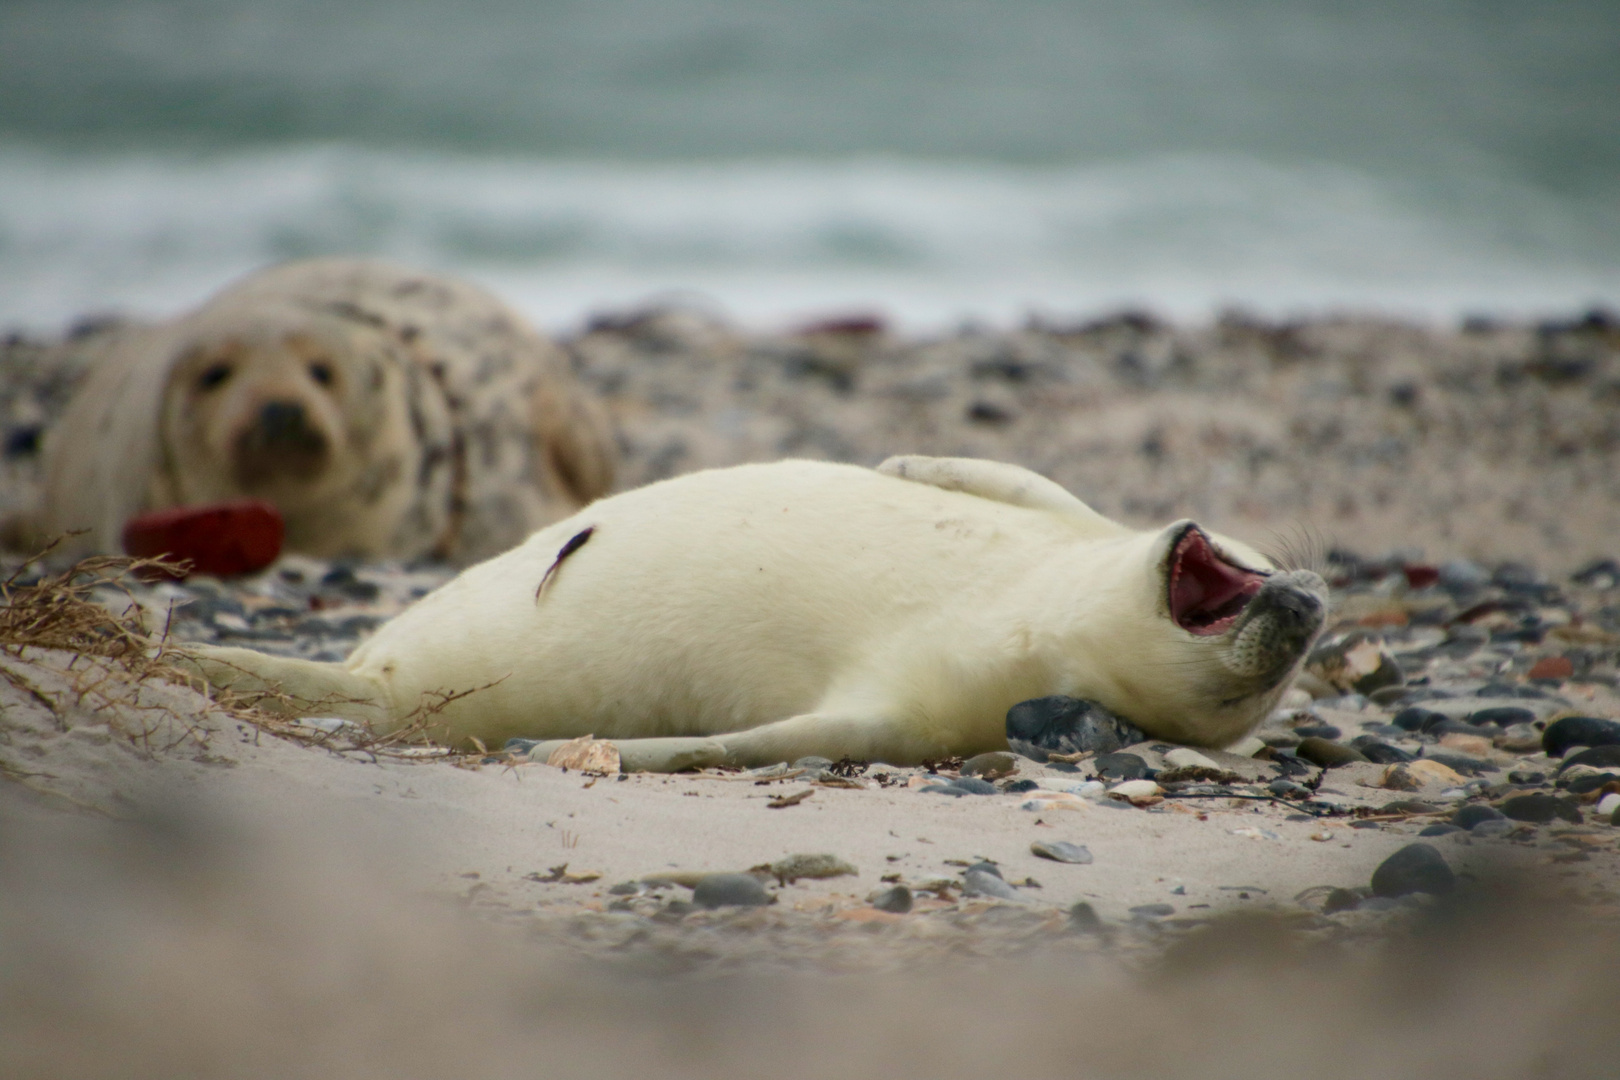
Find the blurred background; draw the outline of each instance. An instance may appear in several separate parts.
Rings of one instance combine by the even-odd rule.
[[[198,301],[231,277],[271,260],[330,252],[368,252],[479,278],[552,329],[572,329],[590,312],[678,293],[762,328],[839,310],[880,310],[911,330],[1077,316],[1128,303],[1191,318],[1234,304],[1271,316],[1357,308],[1425,318],[1565,312],[1620,299],[1620,5],[1604,0],[1527,3],[1480,0],[794,0],[0,0],[0,326],[48,330],[86,312],[168,313]]]

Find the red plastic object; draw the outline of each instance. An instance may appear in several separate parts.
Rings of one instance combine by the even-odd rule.
[[[254,572],[271,564],[280,553],[284,535],[284,520],[274,505],[261,500],[242,500],[201,506],[171,508],[137,516],[126,523],[122,539],[126,554],[144,558],[168,557],[173,560],[190,560],[192,572],[224,577]]]

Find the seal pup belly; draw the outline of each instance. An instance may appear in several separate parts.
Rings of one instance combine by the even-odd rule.
[[[1312,573],[1279,571],[1247,548],[1184,522],[1142,533],[1109,521],[1034,473],[997,463],[909,458],[911,477],[846,465],[792,461],[699,472],[605,499],[456,578],[383,627],[341,666],[281,660],[263,674],[302,695],[296,671],[321,667],[324,687],[339,682],[373,723],[398,723],[431,694],[487,687],[451,703],[436,718],[451,739],[495,745],[505,738],[719,736],[738,761],[767,763],[811,753],[905,762],[1005,747],[1004,714],[1018,701],[1055,694],[1095,699],[1157,737],[1221,746],[1241,737],[1269,711],[1321,627],[1326,589]],[[232,664],[258,672],[245,650],[232,650]]]

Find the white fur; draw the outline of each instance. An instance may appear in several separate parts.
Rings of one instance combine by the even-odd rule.
[[[848,465],[789,460],[692,474],[606,499],[535,534],[516,549],[471,568],[379,630],[341,666],[264,658],[248,663],[268,679],[377,701],[385,724],[406,716],[429,695],[495,684],[452,703],[439,717],[453,737],[494,746],[509,737],[718,735],[739,761],[775,761],[812,753],[900,762],[1005,747],[1004,714],[1016,702],[1057,693],[1096,700],[1160,737],[1218,746],[1239,737],[1264,715],[1282,687],[1231,702],[1232,676],[1219,662],[1220,639],[1194,637],[1168,620],[1161,568],[1176,530],[1136,533],[1083,506],[1036,509],[1001,501],[1010,481],[1041,479],[1014,467],[971,462],[960,492]],[[567,541],[588,526],[595,530],[587,543],[561,562],[537,599],[536,590]],[[1228,557],[1264,568],[1260,555],[1217,538]],[[375,720],[379,711],[362,705],[355,714]]]

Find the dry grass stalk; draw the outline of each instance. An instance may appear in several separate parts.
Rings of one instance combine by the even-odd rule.
[[[109,726],[146,752],[169,752],[188,742],[204,750],[211,732],[201,712],[182,711],[142,690],[164,682],[199,691],[226,714],[277,737],[339,753],[355,752],[404,760],[447,759],[463,765],[470,756],[434,742],[435,717],[452,702],[485,688],[431,694],[397,729],[381,737],[353,724],[332,731],[306,724],[289,715],[290,700],[271,691],[246,697],[212,687],[174,663],[186,650],[170,640],[168,624],[154,633],[130,584],[132,578],[166,576],[183,567],[163,560],[101,555],[82,559],[65,569],[21,584],[25,571],[50,553],[48,547],[0,583],[0,654],[38,665],[45,659],[33,649],[68,653],[67,665],[43,664],[68,683],[68,694],[54,693],[36,684],[14,665],[0,665],[0,676],[45,706],[59,721],[70,704],[105,716]],[[111,588],[128,600],[121,614],[95,599],[98,593]]]

